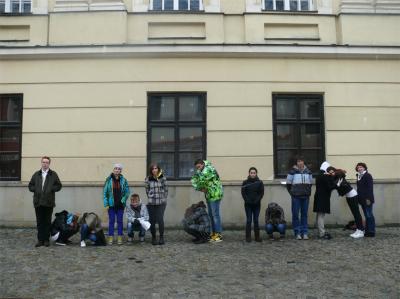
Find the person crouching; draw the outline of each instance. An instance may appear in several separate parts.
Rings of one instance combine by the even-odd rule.
[[[127,222],[128,242],[132,242],[134,237],[134,233],[135,231],[139,232],[139,241],[144,243],[146,230],[148,230],[150,226],[149,217],[148,211],[146,205],[142,204],[140,198],[138,194],[132,194],[130,198],[130,205],[127,205],[126,210],[127,218]]]
[[[184,218],[182,222],[184,230],[189,234],[195,237],[195,239],[193,239],[193,243],[198,244],[207,243],[210,239],[211,225],[211,221],[209,215],[207,214],[206,207],[203,201],[201,201],[196,204],[194,204],[186,210]]]

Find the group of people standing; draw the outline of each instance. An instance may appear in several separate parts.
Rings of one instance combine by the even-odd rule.
[[[134,233],[138,232],[139,242],[144,242],[146,231],[150,229],[153,245],[165,245],[164,232],[164,213],[166,209],[168,194],[167,180],[161,168],[156,163],[150,166],[148,175],[145,179],[145,189],[147,197],[147,204],[142,203],[139,195],[135,193],[131,194],[128,182],[122,174],[122,164],[115,164],[112,173],[106,178],[103,190],[103,205],[109,211],[108,236],[106,240],[102,230],[101,219],[94,213],[85,213],[81,215],[74,215],[65,211],[56,214],[56,219],[51,223],[52,215],[55,204],[55,192],[61,191],[62,185],[56,172],[49,168],[51,159],[46,156],[41,159],[41,170],[35,172],[29,184],[29,189],[32,193],[37,222],[37,247],[49,245],[50,234],[57,244],[64,245],[69,243],[68,238],[80,230],[81,236],[81,246],[85,248],[87,238],[97,245],[111,245],[116,241],[119,245],[123,244],[123,224],[124,212],[127,216],[128,243],[133,241]],[[366,236],[371,237],[375,236],[375,224],[372,208],[374,201],[372,176],[368,173],[366,163],[358,163],[356,167],[357,173],[357,192],[345,179],[346,171],[334,168],[325,161],[321,166],[321,172],[316,179],[316,190],[314,200],[314,210],[317,214],[319,238],[330,239],[330,234],[326,232],[324,225],[324,215],[330,213],[330,197],[332,190],[336,189],[340,196],[345,196],[358,228],[351,236],[355,238]],[[199,159],[194,162],[196,170],[191,179],[192,187],[205,194],[206,204],[202,201],[189,207],[186,211],[182,222],[184,230],[195,237],[193,241],[196,245],[207,242],[219,242],[223,241],[220,207],[224,192],[218,172],[209,161]],[[302,158],[298,158],[296,164],[287,176],[286,185],[292,201],[292,223],[296,239],[308,239],[307,213],[312,183],[312,175]],[[251,242],[251,229],[253,224],[255,242],[261,242],[259,220],[261,201],[264,195],[264,184],[258,177],[258,173],[256,167],[250,167],[247,179],[243,183],[241,189],[246,217],[245,240]],[[278,232],[281,238],[285,236],[286,224],[283,210],[278,204],[271,202],[265,212],[265,229],[270,238],[273,239],[273,233]],[[358,205],[362,206],[366,220],[365,232]],[[117,225],[117,237],[115,241],[114,235],[115,221]]]

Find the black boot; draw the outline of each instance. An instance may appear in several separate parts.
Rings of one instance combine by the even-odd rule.
[[[158,245],[158,243],[155,235],[152,235],[152,245]]]
[[[255,241],[258,242],[262,242],[262,239],[260,237],[260,232],[259,228],[254,228]]]
[[[251,225],[246,224],[246,242],[251,242]]]
[[[157,244],[161,245],[164,245],[165,243],[164,238],[165,237],[161,236],[159,238],[159,243]]]

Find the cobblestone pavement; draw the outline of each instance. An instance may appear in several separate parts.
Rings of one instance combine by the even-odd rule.
[[[242,231],[226,231],[222,243],[193,245],[189,236],[180,231],[166,231],[166,246],[152,246],[147,238],[145,245],[138,243],[100,247],[89,246],[80,249],[78,236],[74,236],[72,245],[35,248],[35,229],[0,229],[0,284],[0,298],[220,298],[400,298],[400,232],[399,228],[378,228],[376,238],[353,240],[347,235],[350,233],[337,229],[331,231],[334,237],[331,241],[313,239],[301,241],[294,240],[291,236],[282,241],[272,241],[266,240],[262,243],[244,243]]]

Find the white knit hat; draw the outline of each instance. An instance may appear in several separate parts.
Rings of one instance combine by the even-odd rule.
[[[123,165],[119,163],[115,163],[114,166],[114,168],[120,168],[122,170],[123,169]]]
[[[325,172],[326,172],[327,168],[331,166],[327,161],[326,161],[322,163],[320,167],[320,171],[321,170]]]

